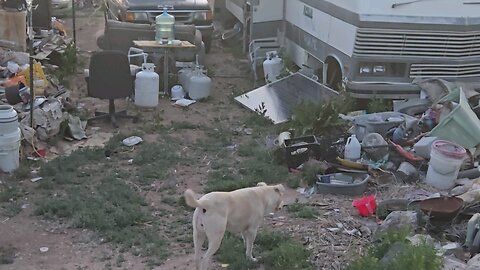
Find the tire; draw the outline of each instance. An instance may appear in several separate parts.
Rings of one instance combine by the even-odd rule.
[[[212,38],[211,36],[209,37],[205,37],[203,41],[205,45],[205,51],[207,54],[210,53],[212,42]]]
[[[335,61],[330,61],[327,71],[327,85],[331,88],[337,91],[341,90],[342,76],[340,65]]]

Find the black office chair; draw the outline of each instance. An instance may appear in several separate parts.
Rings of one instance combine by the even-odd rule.
[[[116,122],[116,118],[127,118],[136,120],[136,117],[127,115],[125,111],[116,112],[115,109],[114,100],[117,99],[130,97],[133,93],[134,89],[134,80],[130,70],[130,66],[127,55],[119,51],[101,51],[95,53],[91,56],[89,70],[89,75],[87,83],[88,96],[101,99],[109,99],[109,112],[95,112],[95,117],[88,119],[88,121],[91,121],[99,119],[110,119],[114,127],[118,127]]]

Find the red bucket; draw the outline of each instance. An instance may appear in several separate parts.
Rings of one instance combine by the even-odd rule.
[[[360,216],[368,217],[374,214],[376,209],[376,199],[375,195],[371,195],[369,196],[365,196],[361,198],[357,199],[352,202],[352,206],[354,206],[357,210]]]

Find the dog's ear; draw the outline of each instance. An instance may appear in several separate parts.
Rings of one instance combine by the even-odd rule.
[[[285,191],[285,189],[283,185],[281,184],[277,185],[274,187],[274,189],[275,191],[281,194],[283,194]]]
[[[264,182],[260,182],[256,185],[259,186],[266,186],[268,185]]]

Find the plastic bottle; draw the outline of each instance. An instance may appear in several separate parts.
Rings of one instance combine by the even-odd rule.
[[[361,147],[360,143],[356,137],[355,135],[351,135],[347,140],[345,147],[344,156],[344,158],[350,160],[354,161],[359,159],[361,154]]]
[[[165,42],[171,43],[174,39],[174,29],[175,17],[167,13],[167,8],[163,8],[163,14],[156,16],[156,25],[155,40],[160,43],[167,43]]]

